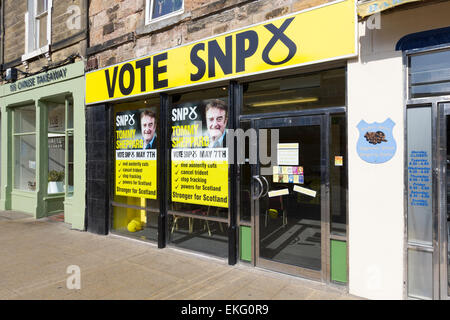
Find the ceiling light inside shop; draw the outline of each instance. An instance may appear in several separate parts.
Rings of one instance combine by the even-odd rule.
[[[249,104],[249,106],[255,107],[274,106],[280,105],[295,104],[300,103],[317,102],[319,99],[316,97],[308,97],[310,98],[305,98],[289,100],[282,100],[272,101],[260,102]]]

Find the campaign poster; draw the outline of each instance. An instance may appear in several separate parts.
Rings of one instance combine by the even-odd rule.
[[[115,194],[122,196],[135,197],[151,199],[157,199],[157,148],[158,144],[156,107],[134,110],[117,112],[115,118],[115,148],[116,152],[115,171]]]
[[[172,106],[170,114],[171,120],[171,197],[173,202],[178,202],[211,206],[228,208],[228,150],[226,146],[226,132],[228,124],[228,107],[225,99],[213,99],[187,103]]]

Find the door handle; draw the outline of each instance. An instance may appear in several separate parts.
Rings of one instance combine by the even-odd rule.
[[[260,178],[258,177],[260,176],[253,176],[254,179],[257,180],[260,185],[260,190],[261,188],[259,195],[255,197],[256,196],[253,196],[253,200],[257,200],[260,199],[264,190],[264,187],[262,182]]]
[[[267,179],[263,176],[260,177],[266,182],[267,187],[266,192],[260,197],[264,197],[268,194],[269,190],[269,183]]]

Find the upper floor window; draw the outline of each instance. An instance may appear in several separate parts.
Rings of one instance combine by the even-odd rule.
[[[41,54],[48,51],[48,45],[50,44],[51,34],[51,14],[52,0],[27,0],[27,11],[25,15],[25,23],[26,27],[25,36],[26,43],[25,44],[25,55],[21,58],[24,60],[38,54]]]
[[[172,16],[177,14],[183,12],[184,6],[184,0],[146,0],[146,22],[147,24],[155,20],[157,20]]]
[[[447,49],[421,53],[409,56],[409,94],[410,98],[420,98],[446,95],[450,95],[450,50]]]

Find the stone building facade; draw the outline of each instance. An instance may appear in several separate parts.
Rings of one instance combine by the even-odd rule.
[[[32,0],[22,1],[2,0],[1,38],[3,47],[1,65],[2,77],[0,90],[1,124],[1,179],[0,206],[2,210],[18,210],[28,213],[36,218],[40,218],[64,212],[64,221],[72,225],[74,229],[84,230],[85,165],[84,62],[88,45],[87,0]]]
[[[26,51],[33,51],[26,48],[26,42],[31,36],[30,31],[26,32],[26,27],[30,25],[29,21],[26,21],[26,17],[28,2],[34,1],[19,1],[7,0],[2,1],[4,13],[3,30],[4,38],[3,71],[11,67],[15,67],[24,72],[33,73],[40,71],[44,67],[48,68],[61,62],[71,55],[79,55],[75,60],[80,60],[84,57],[88,44],[87,13],[87,0],[46,1],[48,8],[52,12],[42,21],[46,22],[50,19],[50,30],[44,30],[50,36],[49,43],[49,49],[38,52],[29,52],[28,56]],[[24,76],[19,71],[19,78]]]
[[[275,1],[263,0],[218,0],[184,0],[184,10],[181,14],[152,23],[146,24],[146,12],[148,5],[145,0],[129,1],[105,0],[91,0],[89,9],[90,37],[90,46],[88,50],[88,60],[96,59],[95,65],[102,67],[117,63],[188,43],[258,23],[281,16],[330,2],[330,0],[279,0]]]

